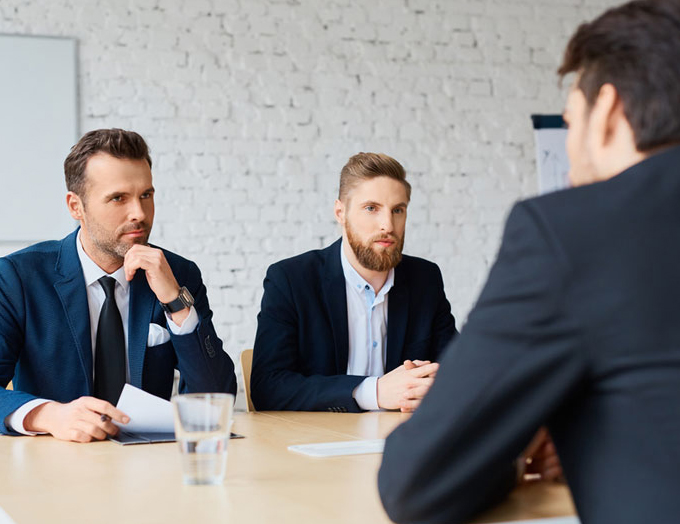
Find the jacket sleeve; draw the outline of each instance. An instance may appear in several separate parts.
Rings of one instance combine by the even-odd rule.
[[[364,380],[364,376],[338,375],[329,376],[318,374],[304,375],[299,346],[298,329],[299,331],[298,312],[294,303],[288,280],[282,268],[276,264],[268,269],[264,282],[264,294],[262,299],[254,348],[251,382],[251,394],[255,408],[259,410],[290,410],[356,412],[362,411],[352,396],[353,390]],[[325,347],[319,347],[319,351],[330,351]],[[320,340],[320,344],[325,344],[327,340]]]
[[[569,395],[575,394],[585,374],[585,363],[575,324],[564,309],[563,299],[569,267],[558,246],[550,241],[551,235],[527,205],[519,204],[510,214],[497,260],[480,297],[460,335],[447,350],[432,388],[412,417],[388,437],[379,476],[379,493],[389,516],[396,522],[449,523],[463,522],[503,497],[516,484],[513,463],[539,428]]]
[[[216,334],[212,321],[213,314],[210,308],[207,296],[206,288],[202,281],[200,271],[194,262],[190,262],[182,285],[186,286],[194,298],[194,305],[199,318],[199,324],[193,332],[185,335],[175,335],[171,332],[171,340],[177,356],[177,366],[180,372],[180,380],[179,389],[180,393],[203,392],[223,392],[236,394],[237,384],[232,360],[224,350],[222,341]]]
[[[18,408],[37,397],[24,392],[5,389],[14,376],[14,371],[24,344],[23,319],[25,314],[23,302],[23,294],[21,280],[12,263],[6,258],[0,258],[0,415],[0,434],[19,435],[5,425],[5,419]]]

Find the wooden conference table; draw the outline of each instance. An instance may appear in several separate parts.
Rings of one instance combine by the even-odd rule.
[[[232,523],[237,524],[260,523],[389,523],[378,496],[376,477],[381,458],[378,454],[323,458],[312,458],[287,451],[288,445],[346,440],[382,438],[408,416],[397,413],[374,413],[352,414],[292,412],[236,413],[233,430],[247,437],[230,442],[226,480],[222,486],[186,486],[182,484],[179,452],[176,443],[126,446],[107,441],[85,444],[63,442],[50,437],[0,437],[0,505],[17,524],[45,522],[96,523]],[[516,489],[504,503],[474,522],[483,522],[572,515],[574,509],[566,486],[549,483],[538,483]]]

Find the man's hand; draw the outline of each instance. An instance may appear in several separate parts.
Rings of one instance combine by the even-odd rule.
[[[411,361],[407,360],[400,366],[378,379],[377,388],[377,394],[378,406],[383,409],[399,409],[403,412],[411,412],[416,408],[433,383],[439,364],[426,361]]]
[[[521,479],[525,481],[540,480],[558,480],[563,478],[563,471],[555,447],[549,434],[546,428],[542,427],[534,437],[524,452],[519,458],[524,464],[524,471]]]
[[[126,425],[129,421],[129,417],[108,402],[97,398],[84,396],[66,404],[55,402],[48,402],[37,407],[30,411],[24,419],[24,428],[29,431],[50,433],[58,439],[79,442],[89,442],[95,440],[102,440],[111,435],[116,435],[120,429],[111,421],[113,420]]]
[[[126,280],[131,281],[138,269],[144,269],[149,286],[161,303],[168,303],[178,298],[180,287],[161,249],[137,244],[131,247],[125,256],[124,265]],[[188,307],[171,315],[173,322],[180,327],[190,312]]]

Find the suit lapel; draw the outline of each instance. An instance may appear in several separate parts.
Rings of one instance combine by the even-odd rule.
[[[348,346],[349,342],[347,314],[347,302],[345,280],[341,264],[340,253],[341,241],[340,239],[323,251],[325,256],[323,290],[325,303],[329,313],[335,348],[336,373],[341,374],[346,374],[348,361]]]
[[[145,271],[140,269],[136,273],[130,284],[129,310],[128,317],[128,357],[131,385],[142,389],[142,374],[149,330],[149,326],[152,320],[153,308],[156,302],[156,297],[149,287],[146,278]]]
[[[403,267],[400,263],[395,269],[395,279],[394,284],[388,295],[388,319],[387,338],[386,373],[401,365],[404,348],[405,335],[408,318],[408,313],[409,291],[408,280],[404,274]]]
[[[90,395],[93,390],[93,365],[90,318],[87,295],[82,268],[78,257],[76,245],[78,229],[61,241],[60,253],[55,268],[56,272],[63,277],[54,283],[55,290],[59,297],[68,325],[73,337],[75,347],[80,359],[82,369]]]

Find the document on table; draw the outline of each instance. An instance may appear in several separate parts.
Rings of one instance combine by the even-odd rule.
[[[500,523],[498,524],[580,524],[580,520],[575,516],[570,517],[544,518],[508,522]]]
[[[383,453],[385,439],[376,439],[374,440],[361,440],[320,443],[288,446],[288,450],[309,456],[316,457],[327,457],[364,454]]]
[[[118,408],[130,417],[130,422],[126,425],[113,422],[120,428],[119,434],[110,439],[122,445],[167,442],[175,442],[173,407],[171,402],[146,392],[129,384],[125,384],[116,408]],[[232,433],[230,438],[243,438],[243,436]]]
[[[116,408],[118,408],[130,417],[130,422],[125,425],[116,423],[120,429],[119,434],[111,439],[123,445],[162,442],[171,442],[175,441],[174,428],[174,418],[171,402],[146,392],[129,384],[125,384]]]
[[[15,522],[0,506],[0,524],[15,524]]]

